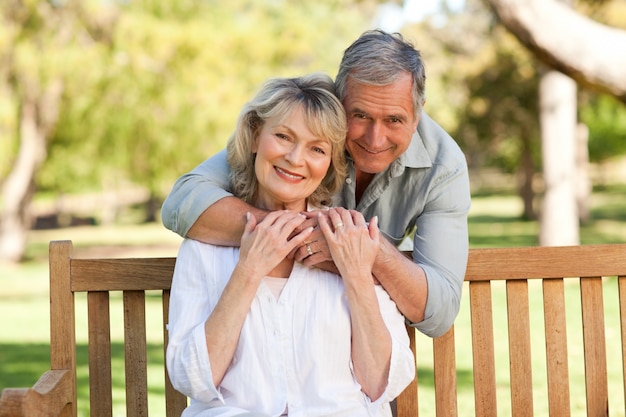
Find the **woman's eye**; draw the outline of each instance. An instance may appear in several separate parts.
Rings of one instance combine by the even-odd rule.
[[[290,138],[286,135],[281,133],[277,133],[276,135],[279,139],[286,140],[290,140]]]
[[[321,154],[326,154],[326,152],[323,148],[319,147],[315,147],[314,146],[313,151]]]

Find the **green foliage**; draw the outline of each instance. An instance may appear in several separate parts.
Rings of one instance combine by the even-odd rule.
[[[613,97],[605,95],[594,95],[587,99],[585,105],[581,107],[580,114],[581,122],[585,123],[589,129],[589,152],[590,160],[596,162],[601,162],[616,156],[626,154],[626,106],[619,102]]]
[[[468,162],[473,167],[496,166],[508,172],[514,172],[519,163],[524,149],[529,149],[538,165],[540,160],[539,124],[538,119],[538,77],[535,60],[523,50],[500,28],[493,28],[491,42],[486,44],[477,56],[474,71],[466,73],[465,83],[468,93],[468,99],[466,106],[458,109],[459,126],[456,135],[462,146],[469,153]]]
[[[326,4],[310,0],[296,3],[266,2],[261,4],[240,0],[230,2],[145,0],[122,7],[112,32],[110,44],[90,45],[82,60],[78,55],[70,82],[67,86],[61,117],[52,141],[48,160],[37,179],[41,189],[65,192],[122,187],[128,182],[146,186],[156,198],[162,198],[177,177],[223,147],[232,130],[241,106],[266,79],[273,76],[291,76],[320,70],[334,76],[343,49],[366,28],[365,18],[357,8],[340,9],[340,2]]]

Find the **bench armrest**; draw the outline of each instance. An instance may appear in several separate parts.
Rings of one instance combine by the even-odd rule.
[[[39,416],[44,417],[61,415],[62,411],[66,405],[73,402],[73,378],[70,370],[49,370],[41,376],[32,388],[7,388],[3,390],[0,399],[0,417],[15,417],[20,416],[29,417]]]

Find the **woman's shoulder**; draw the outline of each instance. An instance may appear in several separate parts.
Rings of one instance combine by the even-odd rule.
[[[213,259],[238,259],[239,255],[239,248],[235,247],[219,246],[202,242],[188,238],[185,238],[181,244],[178,255],[179,257],[184,254],[193,254],[194,256],[204,260]]]

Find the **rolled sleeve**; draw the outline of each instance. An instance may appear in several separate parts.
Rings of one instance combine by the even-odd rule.
[[[168,344],[167,356],[168,364],[168,371],[173,386],[179,391],[189,397],[207,404],[224,404],[224,400],[221,394],[217,388],[213,383],[213,378],[206,343],[204,324],[202,324],[193,329],[189,337],[181,343]]]
[[[166,354],[166,363],[172,385],[183,394],[206,403],[223,402],[223,398],[214,384],[206,341],[205,328],[204,324],[210,313],[215,302],[209,298],[209,283],[202,267],[202,253],[198,250],[201,244],[185,238],[179,251],[175,268],[172,286],[169,313],[168,333],[169,339]]]
[[[226,151],[222,150],[196,167],[190,172],[180,177],[176,182],[163,204],[161,212],[162,222],[166,228],[186,237],[189,230],[205,210],[217,201],[225,197],[232,196],[230,180],[230,169],[226,159]]]
[[[428,296],[423,321],[411,324],[423,333],[432,337],[441,336],[451,327],[459,311],[463,283],[467,264],[469,247],[467,217],[471,205],[467,172],[464,166],[441,181],[431,193],[432,198],[425,208],[424,212],[417,220],[417,231],[414,237],[413,259],[420,265],[426,274],[428,290]]]

